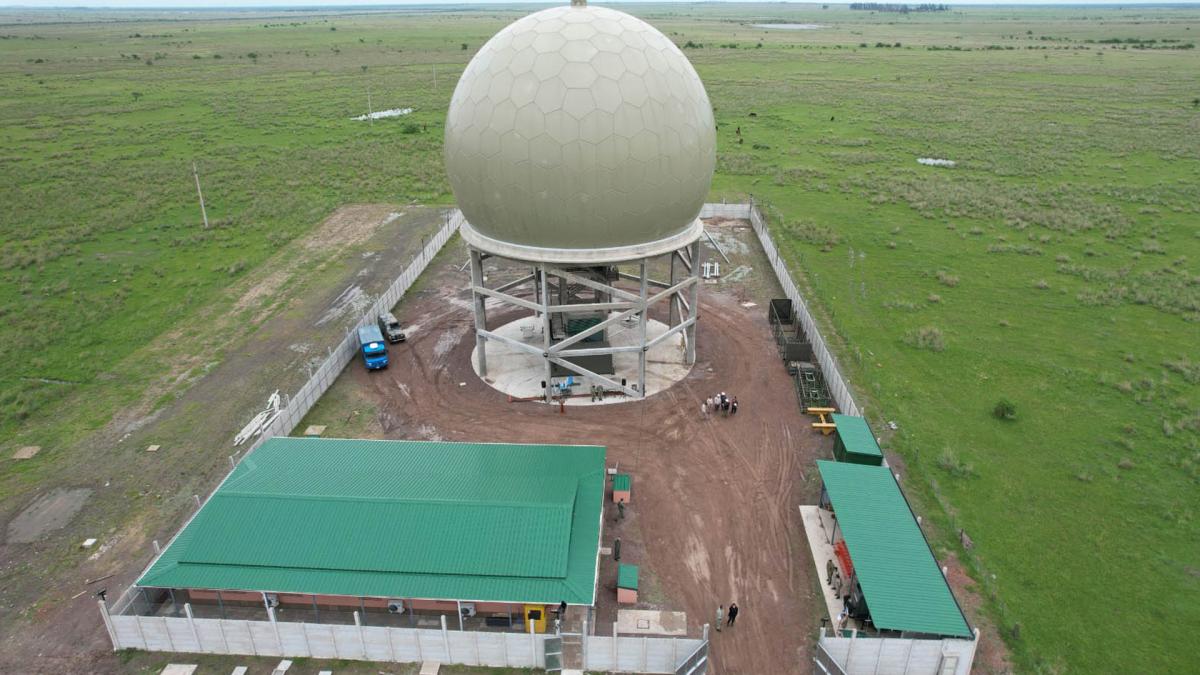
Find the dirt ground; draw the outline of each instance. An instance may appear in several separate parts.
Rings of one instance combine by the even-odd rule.
[[[766,319],[766,299],[778,292],[761,279],[769,268],[746,247],[742,282],[703,286],[696,366],[681,383],[645,401],[566,410],[537,403],[512,403],[475,376],[470,364],[472,319],[458,250],[426,273],[433,277],[399,306],[398,316],[420,327],[401,348],[391,350],[392,365],[384,372],[368,373],[355,362],[335,387],[356,389],[355,406],[375,411],[380,437],[481,441],[602,444],[608,447],[608,461],[633,475],[633,497],[624,522],[606,518],[605,546],[622,537],[622,562],[641,565],[641,606],[686,610],[692,636],[713,619],[717,605],[737,602],[741,610],[737,627],[713,634],[713,672],[724,674],[802,673],[811,671],[810,648],[821,613],[796,504],[816,501],[818,486],[810,470],[816,458],[829,456],[830,440],[813,432],[798,407],[789,378],[772,341]],[[601,561],[599,632],[607,635],[616,616],[614,606],[616,563],[607,557]],[[723,390],[738,397],[742,409],[735,417],[700,420],[700,399]],[[336,423],[346,412],[326,409],[305,423]]]
[[[387,287],[444,219],[440,210],[409,206],[372,204],[341,207],[303,239],[288,244],[273,259],[231,288],[225,301],[202,309],[183,326],[172,327],[133,358],[166,349],[181,355],[177,370],[147,384],[144,396],[73,447],[46,448],[33,459],[44,478],[35,484],[5,484],[0,503],[0,608],[0,673],[100,673],[129,671],[132,665],[112,653],[94,598],[95,591],[106,587],[113,601],[151,559],[151,539],[166,543],[194,508],[192,494],[207,495],[228,470],[233,436],[262,407],[271,391],[294,392],[308,377],[308,366],[320,362],[360,315],[363,307]],[[99,540],[91,549],[79,547],[90,536]],[[151,444],[162,445],[157,453],[144,451]],[[328,317],[319,326],[313,317]]]

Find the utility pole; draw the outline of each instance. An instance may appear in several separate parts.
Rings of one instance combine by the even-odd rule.
[[[368,110],[368,118],[372,127],[374,121],[370,87],[369,82],[367,86]]]
[[[206,212],[205,204],[198,175],[197,167],[195,161],[193,161],[193,170],[197,191],[204,224],[204,229],[209,229],[209,224]]]

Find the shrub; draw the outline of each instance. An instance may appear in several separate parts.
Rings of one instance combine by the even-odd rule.
[[[936,277],[939,282],[940,283],[948,287],[956,287],[959,283],[960,280],[958,276],[949,273],[944,270],[938,270],[936,273]]]
[[[1009,400],[1003,397],[995,404],[993,411],[993,416],[997,419],[1004,421],[1011,421],[1016,419],[1016,406]]]
[[[968,478],[976,475],[973,466],[960,460],[952,451],[946,449],[939,457],[936,464],[939,468],[955,477],[962,478]]]
[[[917,348],[937,352],[944,351],[945,345],[942,332],[939,328],[931,326],[927,326],[914,331],[910,331],[906,337],[907,341],[913,346]]]

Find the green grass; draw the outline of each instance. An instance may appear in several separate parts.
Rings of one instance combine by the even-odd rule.
[[[777,240],[822,311],[843,363],[878,431],[891,419],[900,426],[887,445],[904,460],[908,490],[940,526],[936,545],[965,559],[1022,672],[1182,672],[1195,662],[1192,649],[1150,636],[1200,621],[1197,481],[1200,476],[1200,401],[1196,346],[1200,341],[1200,146],[1189,140],[1200,127],[1195,104],[1200,61],[1191,50],[1138,51],[1098,45],[1108,35],[1188,40],[1200,30],[1200,10],[1089,10],[1079,10],[981,10],[790,34],[774,31],[752,51],[690,50],[718,110],[721,170],[713,189],[723,196],[750,193],[768,206]],[[920,166],[917,157],[953,158],[954,169]],[[717,37],[700,24],[684,32],[706,45]],[[1014,419],[998,419],[994,412],[1002,398],[1014,404]],[[960,527],[975,540],[969,555],[956,542]],[[820,9],[793,12],[794,19],[821,22]],[[856,48],[879,40],[906,48]],[[1016,46],[1013,50],[980,49],[992,44]],[[947,44],[972,51],[930,50]],[[1043,42],[1040,33],[1071,38]]]
[[[887,446],[904,460],[908,493],[939,527],[936,545],[967,560],[993,618],[1008,637],[1019,671],[1182,672],[1195,660],[1186,641],[1164,637],[1200,623],[1197,478],[1200,461],[1200,287],[1196,262],[1200,257],[1200,56],[1182,47],[1200,37],[1200,11],[1187,8],[974,8],[927,15],[872,14],[835,7],[730,4],[631,6],[683,46],[706,82],[720,125],[715,198],[753,194],[770,212],[776,237],[811,296],[872,421],[899,423]],[[477,46],[521,11],[490,9],[472,13],[170,13],[10,11],[0,17],[0,329],[0,438],[55,447],[79,441],[172,372],[172,354],[165,337],[234,302],[229,289],[343,202],[451,202],[440,160],[442,119],[456,78]],[[348,119],[365,111],[368,85],[374,108],[415,107],[412,116],[368,124]],[[213,228],[202,229],[190,169],[199,163]],[[762,30],[748,25],[765,19],[825,24],[817,31]],[[3,470],[41,481],[43,472],[10,461]],[[955,159],[953,170],[919,166],[923,156]],[[959,526],[976,542],[970,555],[955,543]],[[1001,398],[1015,406],[1011,421],[992,414]],[[1152,50],[1102,40],[1155,40]]]

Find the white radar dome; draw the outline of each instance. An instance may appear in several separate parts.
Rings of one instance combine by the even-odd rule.
[[[574,5],[546,9],[516,21],[490,39],[468,64],[453,94],[446,121],[445,160],[448,176],[458,203],[469,224],[462,229],[464,239],[480,249],[511,257],[551,262],[615,261],[665,253],[691,243],[702,233],[697,217],[708,192],[715,163],[715,131],[711,105],[699,76],[682,52],[662,33],[639,19],[611,9]]]

